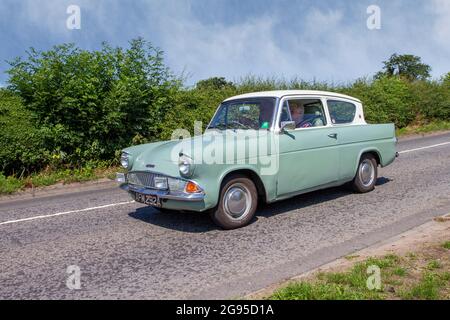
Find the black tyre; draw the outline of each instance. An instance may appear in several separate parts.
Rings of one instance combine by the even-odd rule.
[[[257,190],[252,180],[245,176],[241,175],[233,175],[225,180],[221,188],[219,202],[215,210],[211,211],[211,217],[215,223],[224,229],[233,229],[242,227],[248,224],[254,216],[257,207],[258,199],[258,195]]]
[[[352,187],[354,191],[361,193],[365,193],[374,190],[377,179],[377,168],[378,166],[377,161],[372,154],[365,154],[361,157],[356,174],[352,182]]]

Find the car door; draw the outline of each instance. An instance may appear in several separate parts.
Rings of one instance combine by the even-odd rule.
[[[344,181],[352,179],[355,174],[355,166],[359,160],[358,158],[367,138],[364,131],[361,131],[361,125],[366,124],[362,119],[362,108],[357,102],[335,97],[333,98],[328,98],[326,102],[328,111],[333,128],[337,135],[337,140],[339,152],[339,179]]]
[[[280,110],[278,120],[278,130],[281,121],[291,120],[289,108],[289,101],[296,100],[311,103],[314,99],[321,108],[323,113],[323,125],[296,128],[296,129],[279,132],[279,169],[277,181],[277,196],[282,197],[286,195],[298,193],[309,189],[313,189],[337,181],[339,168],[338,159],[337,138],[335,134],[334,129],[330,124],[330,119],[326,107],[325,99],[318,97],[292,97],[281,99]]]

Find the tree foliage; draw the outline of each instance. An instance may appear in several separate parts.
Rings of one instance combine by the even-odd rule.
[[[27,109],[36,115],[38,125],[44,128],[54,139],[48,144],[49,149],[60,149],[68,158],[69,163],[93,158],[104,159],[112,157],[119,146],[131,144],[134,138],[138,137],[142,140],[153,140],[161,129],[160,124],[165,112],[169,107],[171,91],[179,85],[177,80],[172,76],[163,61],[162,52],[141,39],[132,40],[128,49],[112,48],[105,43],[100,51],[90,51],[82,50],[71,44],[56,46],[52,50],[41,52],[31,49],[26,59],[17,59],[11,62],[9,85],[9,89],[22,98]]]
[[[234,84],[231,82],[225,81],[227,80],[223,77],[212,77],[207,79],[198,81],[196,85],[196,88],[200,90],[219,90],[227,88],[235,88]]]
[[[45,147],[45,133],[37,127],[35,118],[32,112],[26,110],[22,103],[20,98],[5,90],[0,90],[0,172],[4,172],[11,173],[15,172],[19,175],[23,173],[25,169],[32,170],[40,169],[42,163],[46,163],[49,156],[48,150]]]
[[[381,71],[375,76],[378,78],[385,76],[398,76],[403,77],[410,81],[421,80],[425,80],[430,78],[431,67],[429,65],[422,63],[421,58],[417,56],[409,54],[397,55],[399,54],[394,53],[389,59],[383,62],[384,66],[382,71]]]

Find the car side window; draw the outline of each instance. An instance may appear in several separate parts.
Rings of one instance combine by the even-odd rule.
[[[332,124],[343,124],[352,123],[354,120],[356,112],[356,106],[352,103],[347,102],[343,101],[333,100],[328,100],[327,102]]]
[[[326,119],[323,106],[320,99],[302,98],[304,99],[290,99],[284,103],[281,115],[281,121],[294,121],[296,128],[321,127],[326,125]]]

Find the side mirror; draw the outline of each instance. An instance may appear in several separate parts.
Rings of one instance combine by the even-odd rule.
[[[282,121],[280,124],[280,132],[284,132],[288,130],[294,130],[296,127],[295,121]]]

